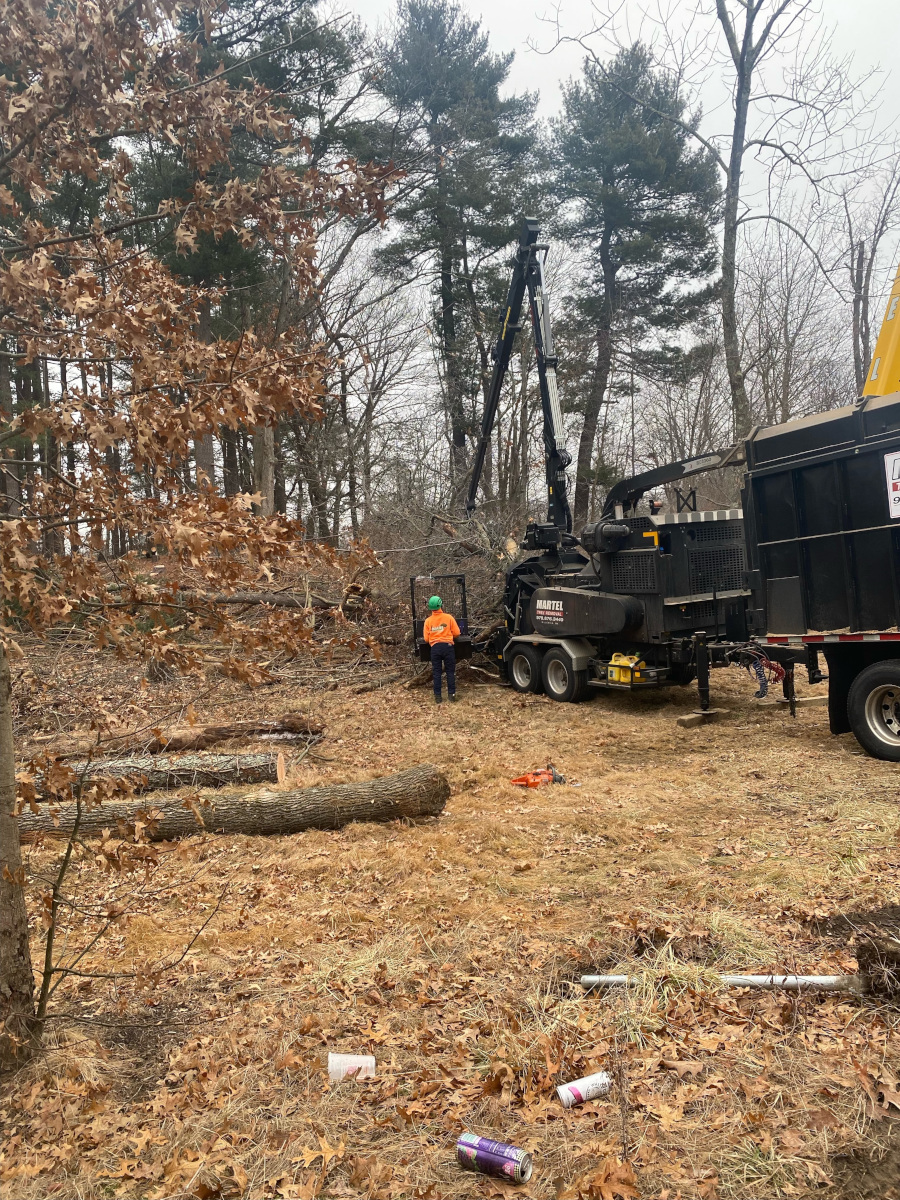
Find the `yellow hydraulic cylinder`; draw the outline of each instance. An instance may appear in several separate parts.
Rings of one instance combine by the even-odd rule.
[[[900,268],[898,268],[885,315],[878,337],[870,370],[863,392],[864,397],[878,397],[900,391]]]

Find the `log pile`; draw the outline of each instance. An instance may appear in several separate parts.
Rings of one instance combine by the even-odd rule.
[[[166,841],[203,832],[254,835],[287,835],[310,829],[335,829],[354,821],[388,821],[439,815],[451,794],[447,778],[432,765],[424,765],[374,780],[293,790],[207,796],[197,807],[179,799],[142,805],[133,801],[109,802],[82,811],[78,834],[84,837],[117,827],[124,834],[137,820],[146,825],[145,835],[152,841]],[[54,816],[48,811],[24,812],[18,818],[21,836],[28,840],[39,834],[67,838],[74,830],[77,814],[74,805],[64,805]]]

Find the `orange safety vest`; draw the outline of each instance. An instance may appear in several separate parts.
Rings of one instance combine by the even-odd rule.
[[[436,610],[425,620],[423,630],[423,638],[432,646],[439,643],[447,643],[452,644],[455,638],[460,636],[460,629],[455,619],[452,615],[445,613],[441,610]]]

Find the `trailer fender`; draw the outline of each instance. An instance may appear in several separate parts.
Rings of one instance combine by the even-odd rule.
[[[572,638],[557,639],[541,635],[526,635],[511,638],[504,649],[504,655],[506,659],[517,642],[533,645],[539,645],[546,649],[553,647],[559,647],[565,650],[572,661],[573,669],[577,671],[587,670],[591,660],[596,657],[596,650],[586,639]]]

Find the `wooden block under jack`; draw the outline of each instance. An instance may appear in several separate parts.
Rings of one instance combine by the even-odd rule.
[[[696,710],[689,714],[678,717],[676,722],[678,726],[685,728],[691,728],[717,721],[727,715],[728,710],[720,708],[711,708],[707,710]]]

